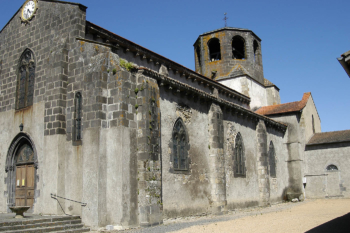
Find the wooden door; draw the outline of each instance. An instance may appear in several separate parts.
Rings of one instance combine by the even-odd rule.
[[[29,144],[23,144],[18,151],[16,159],[16,180],[15,203],[16,206],[28,206],[32,207],[34,202],[35,175],[34,158],[34,154],[33,150]]]
[[[16,185],[15,202],[16,206],[28,206],[32,207],[34,202],[34,179],[35,171],[34,164],[29,164],[31,165],[20,165],[16,166]]]

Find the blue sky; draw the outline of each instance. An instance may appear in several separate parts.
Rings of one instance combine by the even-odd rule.
[[[185,66],[194,70],[193,44],[199,35],[205,32],[219,28],[224,26],[223,16],[226,11],[228,18],[228,26],[253,30],[262,40],[262,53],[265,78],[270,80],[280,88],[280,94],[282,103],[301,100],[303,92],[311,92],[321,119],[323,132],[350,129],[350,90],[350,80],[336,59],[343,53],[350,50],[350,29],[348,19],[348,12],[350,8],[350,0],[327,1],[323,0],[267,1],[257,1],[246,0],[242,1],[224,0],[209,1],[205,0],[161,0],[135,0],[131,1],[107,0],[82,0],[78,1],[88,7],[86,19]],[[21,6],[25,0],[17,0],[3,1],[0,11],[0,27],[2,28]]]

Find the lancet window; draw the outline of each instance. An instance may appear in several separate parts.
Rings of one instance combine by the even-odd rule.
[[[75,96],[75,117],[74,121],[75,125],[74,130],[75,134],[74,137],[76,141],[78,141],[82,139],[82,96],[80,92],[77,92]]]
[[[271,177],[275,178],[276,176],[276,159],[275,150],[272,140],[270,143],[268,155],[269,156],[268,160],[269,158],[269,172]]]
[[[239,133],[238,133],[235,140],[234,159],[234,175],[237,176],[245,176],[246,174],[245,161],[245,157],[244,152],[245,154],[244,146],[241,134]]]
[[[18,72],[17,84],[16,101],[16,109],[21,109],[33,105],[34,88],[35,76],[35,64],[34,55],[32,51],[28,49],[26,49],[21,56],[19,61]]]
[[[188,155],[187,146],[188,148],[187,136],[184,123],[181,119],[178,119],[175,124],[173,130],[172,136],[173,144],[173,166],[174,170],[188,170]]]

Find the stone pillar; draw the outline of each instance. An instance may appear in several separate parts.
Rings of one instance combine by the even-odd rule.
[[[258,123],[256,130],[257,136],[257,162],[258,176],[259,186],[260,206],[266,206],[270,204],[270,191],[269,178],[268,163],[267,142],[267,138],[266,127],[263,121],[261,119]]]
[[[162,183],[161,170],[160,139],[160,122],[159,89],[157,81],[144,75],[144,70],[139,70],[137,76],[137,88],[135,89],[136,101],[135,107],[137,110],[137,163],[138,185],[138,197],[139,221],[141,226],[151,226],[161,224],[163,220],[162,213],[163,208],[162,204],[161,181]]]
[[[226,191],[225,170],[224,147],[224,135],[223,118],[223,114],[221,108],[217,105],[213,103],[210,108],[209,113],[209,144],[208,146],[210,150],[209,154],[210,178],[211,187],[212,205],[212,213],[220,213],[224,211],[227,203],[226,200]]]

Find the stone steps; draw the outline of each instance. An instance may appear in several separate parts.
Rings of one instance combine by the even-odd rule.
[[[84,228],[84,226],[81,222],[80,216],[65,216],[63,217],[52,217],[35,219],[11,220],[0,222],[0,232],[27,233],[35,233],[47,232],[68,233],[74,233],[87,232],[91,230],[88,228]]]

